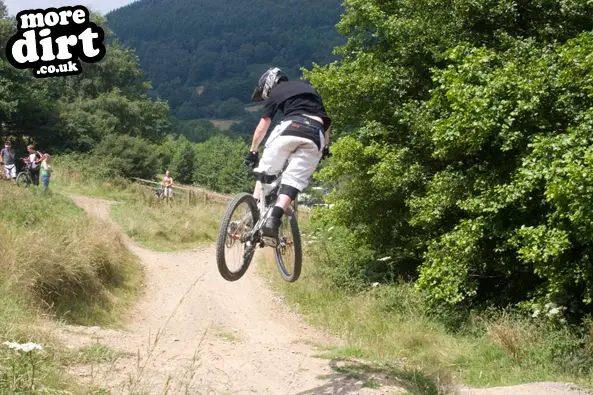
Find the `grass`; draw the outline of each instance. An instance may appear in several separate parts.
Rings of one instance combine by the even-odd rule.
[[[227,342],[232,343],[240,343],[241,339],[236,332],[224,327],[219,325],[215,325],[211,330],[213,331],[214,335]]]
[[[79,350],[76,357],[76,362],[83,364],[94,364],[114,362],[120,355],[118,352],[106,346],[97,343],[92,345],[86,346]]]
[[[67,161],[59,160],[50,187],[58,193],[69,195],[80,195],[114,201],[119,203],[112,207],[112,216],[122,227],[126,234],[145,247],[163,251],[169,251],[195,247],[203,241],[211,241],[215,236],[210,214],[218,215],[218,206],[206,204],[200,205],[192,204],[188,202],[184,192],[176,190],[172,202],[158,201],[153,197],[153,188],[139,183],[135,183],[119,177],[106,176],[105,171],[98,169],[94,174],[91,169],[85,167],[82,172]]]
[[[25,301],[15,293],[13,289],[4,281],[0,281],[0,343],[6,341],[24,343],[32,342],[43,346],[43,352],[35,351],[28,353],[17,353],[4,345],[0,345],[0,393],[28,393],[36,391],[42,386],[50,390],[68,390],[73,391],[78,389],[75,383],[69,379],[63,370],[62,363],[64,356],[51,338],[45,334],[32,329],[37,319],[35,312],[31,310]]]
[[[219,204],[190,204],[175,198],[170,204],[166,202],[137,201],[127,201],[112,207],[112,216],[122,227],[126,234],[143,246],[158,251],[174,251],[195,248],[215,241],[223,209]]]
[[[109,183],[102,178],[90,174],[82,180],[76,172],[65,167],[56,171],[56,176],[50,186],[54,191],[65,194],[76,194],[117,201],[111,208],[112,217],[122,228],[127,235],[144,247],[154,250],[168,252],[195,248],[215,241],[224,206],[216,203],[205,203],[201,201],[190,201],[183,191],[177,191],[170,202],[156,200],[150,187],[114,177]]]
[[[140,185],[131,183],[117,178],[109,182],[94,180],[90,180],[86,182],[79,182],[74,178],[70,179],[67,175],[62,175],[53,178],[50,184],[50,189],[57,193],[66,194],[74,194],[116,201],[135,201],[138,197],[138,195],[144,193],[145,189]]]
[[[222,131],[227,131],[236,123],[240,123],[240,121],[234,120],[210,120],[214,127]]]
[[[21,189],[7,182],[0,182],[0,342],[36,343],[43,347],[43,351],[18,352],[0,344],[0,393],[37,393],[43,389],[44,393],[89,393],[89,388],[78,385],[65,371],[72,357],[59,343],[43,330],[42,317],[52,317],[76,324],[95,325],[116,325],[135,297],[142,284],[143,274],[138,261],[125,247],[118,233],[101,221],[87,216],[66,197],[51,192],[44,194],[35,188]]]
[[[365,368],[385,371],[411,394],[429,394],[445,392],[458,384],[480,387],[501,386],[540,381],[553,381],[570,382],[593,389],[593,353],[582,347],[583,340],[564,327],[554,326],[548,323],[510,313],[476,314],[463,330],[453,333],[442,324],[422,313],[421,299],[411,284],[403,283],[370,287],[358,293],[348,293],[332,285],[326,277],[327,267],[317,258],[314,249],[306,252],[302,276],[298,282],[290,284],[284,282],[278,274],[272,256],[261,257],[269,261],[258,266],[275,290],[283,294],[288,303],[306,318],[310,323],[335,335],[344,341],[344,345],[323,352],[321,356],[332,361],[366,361]],[[584,341],[593,344],[591,336]]]
[[[143,275],[139,261],[125,246],[118,232],[100,220],[86,216],[69,198],[53,193],[43,194],[37,189],[20,189],[7,183],[0,183],[0,255],[3,259],[0,274],[9,286],[29,303],[70,322],[78,324],[107,325],[117,322],[120,316],[133,301],[136,293],[142,285]]]

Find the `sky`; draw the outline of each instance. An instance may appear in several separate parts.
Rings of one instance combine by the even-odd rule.
[[[11,15],[16,15],[20,10],[31,9],[58,8],[62,6],[73,5],[83,5],[92,10],[105,14],[110,11],[133,2],[135,0],[3,0],[8,9],[8,13]]]

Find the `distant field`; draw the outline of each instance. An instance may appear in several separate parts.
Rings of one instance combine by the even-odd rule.
[[[210,120],[211,123],[218,129],[222,131],[226,131],[230,129],[234,123],[240,123],[240,121],[234,120]]]
[[[246,105],[245,110],[249,112],[254,113],[260,110],[263,106],[262,104],[256,104],[258,105],[253,105],[247,106]]]

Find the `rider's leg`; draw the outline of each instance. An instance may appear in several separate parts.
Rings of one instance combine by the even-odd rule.
[[[260,199],[261,183],[262,182],[258,180],[257,179],[256,184],[253,194],[253,196],[258,202]]]
[[[290,136],[293,140],[299,139],[297,148],[290,156],[288,165],[282,176],[282,183],[279,191],[279,195],[271,216],[266,222],[262,228],[264,235],[272,237],[277,237],[282,217],[292,202],[297,197],[298,193],[303,191],[308,185],[312,174],[315,170],[322,156],[322,151],[315,143],[308,139]]]
[[[290,121],[283,121],[274,128],[270,134],[268,139],[265,144],[265,147],[258,165],[253,171],[257,173],[269,175],[275,175],[280,172],[289,156],[295,147],[289,146],[291,141],[286,139],[286,136],[282,136],[282,132],[288,128],[292,122]],[[260,200],[261,183],[258,179],[253,195],[256,200]]]
[[[268,176],[274,176],[280,173],[290,155],[296,149],[298,145],[291,136],[279,136],[271,142],[268,142],[266,145],[258,165],[254,170],[255,173]],[[254,197],[257,199],[262,198],[259,195],[261,182],[259,179],[254,192]]]
[[[280,194],[275,205],[276,206],[282,208],[285,212],[291,204],[293,199],[289,196],[285,194]]]

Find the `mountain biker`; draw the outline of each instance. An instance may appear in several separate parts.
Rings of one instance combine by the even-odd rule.
[[[262,117],[254,132],[250,150],[245,159],[245,163],[253,168],[258,177],[258,183],[268,183],[276,177],[283,168],[288,159],[288,165],[283,173],[277,200],[270,216],[262,226],[262,235],[277,240],[282,217],[292,202],[308,185],[311,176],[321,159],[329,156],[331,121],[327,114],[320,96],[314,88],[305,81],[289,81],[287,76],[277,67],[269,69],[261,76],[251,97],[252,101],[265,101]],[[266,142],[264,151],[260,161],[257,150],[268,130],[275,115],[280,110],[283,115],[282,120],[271,132]],[[260,200],[259,185],[255,188],[254,197]]]

